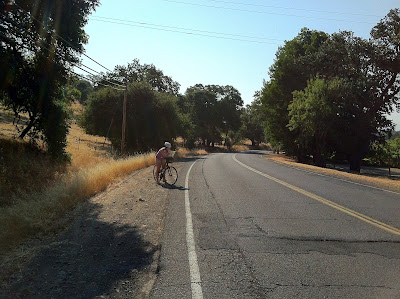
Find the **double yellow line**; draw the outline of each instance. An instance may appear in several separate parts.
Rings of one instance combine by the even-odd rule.
[[[361,220],[377,227],[391,233],[396,235],[400,235],[400,229],[391,226],[374,219],[365,215],[350,209],[331,201],[316,195],[305,190],[300,188],[278,179],[255,169],[243,163],[236,159],[236,155],[233,155],[233,160],[242,166],[256,173],[265,177],[286,187],[329,206],[334,208],[338,210]]]

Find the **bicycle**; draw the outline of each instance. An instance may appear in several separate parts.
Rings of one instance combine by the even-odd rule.
[[[170,185],[174,185],[176,182],[178,178],[178,173],[175,167],[168,165],[173,162],[173,158],[166,158],[166,163],[165,167],[160,169],[159,177],[160,181],[163,180],[166,184]],[[157,169],[156,165],[154,165],[153,170],[153,174],[154,180],[156,180],[157,182],[156,175],[156,169]]]

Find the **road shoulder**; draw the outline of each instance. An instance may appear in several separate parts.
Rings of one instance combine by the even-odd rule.
[[[83,297],[120,298],[124,297],[147,298],[156,279],[165,214],[168,204],[169,189],[155,184],[152,175],[152,166],[133,173],[124,180],[111,186],[107,190],[83,203],[69,215],[67,227],[53,236],[31,241],[23,246],[2,264],[0,268],[8,268],[6,277],[2,274],[0,298],[28,297],[42,298],[57,297]],[[14,263],[19,265],[11,271],[9,266]]]

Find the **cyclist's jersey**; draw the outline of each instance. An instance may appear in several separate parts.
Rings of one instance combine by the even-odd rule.
[[[156,159],[161,160],[166,158],[167,156],[168,158],[168,153],[164,153],[166,152],[164,150],[167,148],[163,147],[157,152],[156,157]]]

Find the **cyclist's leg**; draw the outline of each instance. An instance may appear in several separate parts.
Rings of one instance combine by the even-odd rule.
[[[161,165],[164,172],[166,168],[166,161],[167,160],[163,159],[161,161]],[[163,179],[162,177],[164,184],[166,182],[165,179],[165,172],[163,177]]]
[[[162,161],[158,159],[156,159],[156,175],[155,173],[156,178],[156,182],[159,183],[159,179],[160,169],[162,165]]]

